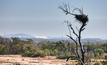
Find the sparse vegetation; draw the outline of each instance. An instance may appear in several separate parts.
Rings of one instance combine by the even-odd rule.
[[[58,42],[48,41],[43,41],[36,43],[32,42],[34,41],[30,39],[25,40],[27,41],[21,40],[18,38],[12,38],[12,40],[8,38],[4,38],[0,37],[0,53],[1,55],[6,54],[22,54],[22,56],[33,57],[42,56],[43,53],[43,56],[62,56],[60,55],[65,56],[67,56],[74,55],[75,47],[76,46],[73,42],[65,41],[63,40],[59,42],[58,40]],[[100,42],[94,44],[94,43],[85,42],[83,46],[84,46],[85,50],[86,48],[88,55],[90,51],[91,53],[90,57],[94,58],[99,57],[101,57],[102,54],[106,53],[107,47],[106,48],[107,44],[106,42],[105,44],[99,43]],[[105,56],[105,60],[106,58],[107,56]]]
[[[101,65],[99,64],[101,63],[97,62],[93,65]]]
[[[36,53],[27,51],[21,55],[23,56],[21,57],[44,57],[47,56],[43,53],[37,52],[39,53]]]
[[[107,65],[107,61],[101,61],[102,65]]]
[[[65,59],[69,58],[71,60],[76,60],[78,59],[74,56],[66,56],[60,55],[62,56],[58,56],[57,59]]]
[[[26,40],[21,40],[18,38],[12,38],[12,40],[7,38],[4,38],[0,37],[0,55],[1,53],[0,57],[7,56],[4,54],[20,54],[24,57],[39,57],[52,56],[56,56],[58,60],[59,59],[66,59],[71,56],[75,56],[75,53],[73,51],[75,50],[75,46],[77,46],[72,42],[66,41],[64,40],[55,42],[53,41],[43,41],[36,43],[33,42],[33,40],[28,39],[25,41]],[[103,44],[98,42],[99,43],[94,43],[84,42],[84,45],[83,45],[85,49],[86,50],[88,51],[84,54],[86,55],[85,61],[87,64],[87,60],[94,58],[92,59],[101,59],[103,54],[104,55],[106,55],[102,57],[106,59],[107,59],[106,56],[107,58],[106,52],[107,54],[107,46],[106,48],[107,44],[107,43]],[[72,57],[68,59],[74,60],[78,60],[77,59],[76,57]],[[7,55],[10,57],[16,57],[16,55]],[[10,59],[8,59],[7,58],[6,63],[7,61],[10,62]],[[104,62],[100,62],[102,63],[106,63],[105,60]],[[24,61],[26,60],[22,59],[20,60]],[[90,62],[92,60],[88,61]]]
[[[35,54],[36,53],[27,51],[21,55],[24,57],[33,57],[31,56]]]
[[[105,57],[105,60],[107,60],[107,54]]]

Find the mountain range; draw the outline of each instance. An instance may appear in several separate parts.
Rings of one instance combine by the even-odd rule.
[[[6,37],[5,38],[17,37],[25,40],[27,38],[33,39],[35,41],[44,41],[42,40],[55,41],[66,40],[73,41],[71,40],[67,37],[54,37],[40,36],[34,36],[22,33],[18,33],[20,34],[7,34],[2,37]],[[82,39],[82,42],[86,42],[95,43],[99,42],[103,43],[107,43],[107,39],[105,40],[103,40],[99,38],[86,38]]]
[[[26,38],[33,38],[35,37],[27,34],[21,33],[17,34],[7,34],[2,37],[10,38],[13,37]]]

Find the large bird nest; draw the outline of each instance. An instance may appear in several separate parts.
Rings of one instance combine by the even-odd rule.
[[[88,15],[86,15],[83,13],[83,9],[78,8],[74,8],[72,12],[76,11],[75,10],[80,12],[80,14],[75,14],[70,12],[70,8],[68,3],[68,5],[64,4],[62,5],[64,6],[60,5],[59,8],[60,9],[67,15],[68,14],[74,15],[77,21],[78,19],[79,23],[82,23],[83,25],[87,25],[86,24],[88,21]]]

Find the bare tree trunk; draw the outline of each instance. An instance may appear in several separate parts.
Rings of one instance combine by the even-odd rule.
[[[84,62],[84,57],[85,52],[83,46],[83,44],[81,42],[81,32],[85,29],[83,27],[86,25],[84,24],[83,23],[79,31],[79,37],[78,37],[81,50],[82,57],[82,61],[83,63],[81,63],[81,65],[85,65],[83,64]]]
[[[81,42],[81,32],[85,29],[84,26],[85,28],[87,21],[88,23],[88,19],[87,14],[86,16],[83,12],[83,9],[76,8],[72,11],[76,10],[80,12],[80,14],[74,14],[70,12],[70,8],[69,4],[67,5],[63,3],[63,5],[60,5],[59,8],[60,9],[67,15],[68,14],[75,16],[75,17],[79,22],[79,23],[83,24],[82,25],[79,30],[79,31],[78,35],[74,30],[72,26],[68,21],[63,21],[66,22],[69,30],[69,33],[70,35],[67,35],[70,39],[74,41],[76,45],[76,51],[74,51],[75,54],[77,59],[81,62],[81,65],[84,65],[85,62],[84,61],[85,52],[83,46],[83,44]],[[79,40],[76,40],[71,36],[71,29],[73,33],[77,38]],[[80,45],[81,51],[81,57],[78,51],[78,46],[79,48],[78,43]],[[69,58],[71,57],[67,58],[67,61]]]
[[[69,26],[70,28],[77,37],[78,38],[78,42],[70,36],[68,35],[66,35],[76,43],[76,50],[75,54],[77,58],[81,63],[81,65],[84,65],[84,58],[85,52],[83,46],[83,44],[81,42],[81,33],[85,28],[83,27],[87,24],[82,24],[82,26],[81,26],[79,31],[79,35],[78,36],[70,24]],[[80,56],[78,52],[78,43],[79,43],[81,49],[81,53],[82,57],[81,59]]]

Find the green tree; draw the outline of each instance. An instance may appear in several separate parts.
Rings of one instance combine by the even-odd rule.
[[[104,54],[104,50],[100,48],[96,49],[95,52],[97,52],[101,55],[102,54]]]
[[[58,54],[58,51],[59,50],[55,49],[53,51],[57,57]]]
[[[0,36],[0,44],[4,44],[4,38]]]
[[[20,38],[15,37],[14,39],[12,36],[11,40],[12,39],[13,44],[18,44],[20,40]]]
[[[45,55],[50,56],[50,52],[49,49],[45,49],[45,51],[44,49]]]
[[[0,43],[0,54],[7,54],[8,52],[8,50],[5,45],[1,45]]]
[[[107,54],[105,57],[105,60],[107,60]]]
[[[107,43],[106,43],[102,45],[104,48],[104,52],[107,53]]]
[[[32,45],[26,44],[24,44],[23,47],[24,52],[28,51],[32,51]]]
[[[97,57],[99,57],[100,56],[98,52],[95,52],[94,56]]]

